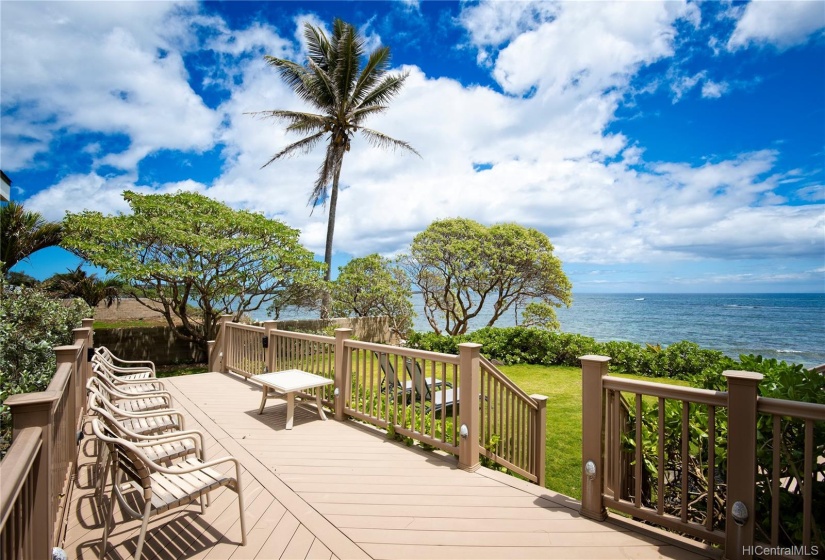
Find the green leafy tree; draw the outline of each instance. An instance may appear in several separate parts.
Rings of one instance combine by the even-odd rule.
[[[272,110],[254,113],[263,117],[276,119],[288,123],[286,130],[304,136],[299,140],[290,144],[275,154],[263,167],[281,158],[299,153],[307,153],[324,140],[326,144],[326,152],[309,198],[312,208],[329,202],[329,210],[324,261],[326,265],[325,280],[330,281],[333,240],[340,177],[344,155],[350,150],[352,137],[358,132],[374,146],[381,148],[399,148],[418,154],[407,142],[398,140],[362,125],[369,117],[387,111],[389,102],[401,89],[408,74],[387,74],[390,63],[390,48],[385,46],[376,49],[365,58],[364,40],[353,25],[336,18],[330,38],[323,30],[307,23],[304,32],[307,41],[308,59],[302,64],[270,56],[264,57],[267,63],[278,70],[281,77],[301,99],[319,112],[313,113],[285,110]],[[329,296],[325,291],[322,309],[322,318],[329,310]]]
[[[332,305],[335,316],[348,316],[353,315],[361,317],[382,315],[389,317],[391,330],[403,339],[412,327],[412,319],[414,315],[411,299],[412,293],[409,280],[402,268],[392,265],[391,261],[375,253],[365,257],[353,259],[344,266],[339,268],[338,278],[332,283]]]
[[[471,320],[484,309],[491,308],[492,314],[486,326],[493,326],[502,315],[514,306],[525,307],[528,322],[550,329],[558,328],[554,308],[571,303],[571,284],[562,270],[560,261],[553,253],[553,247],[546,235],[537,230],[510,223],[498,224],[488,227],[468,219],[455,218],[436,221],[414,238],[409,254],[402,259],[408,273],[423,295],[425,316],[435,332],[453,335],[466,333]]]
[[[299,244],[299,231],[255,213],[237,210],[197,193],[182,192],[172,195],[142,195],[126,190],[124,197],[131,207],[132,214],[111,216],[89,211],[67,215],[65,222],[66,236],[62,245],[88,261],[127,280],[129,290],[141,304],[161,312],[178,338],[198,344],[205,350],[207,341],[216,335],[219,315],[234,314],[236,318],[268,304],[296,284],[309,284],[320,281],[321,263],[314,262],[313,254]]]
[[[96,274],[89,274],[82,269],[82,265],[78,265],[74,270],[70,269],[65,273],[58,273],[43,281],[43,288],[52,295],[61,298],[79,298],[85,301],[90,307],[95,308],[101,301],[105,301],[108,307],[119,301],[125,284],[119,277],[112,277],[102,280],[98,278]]]
[[[26,211],[22,205],[10,201],[7,205],[0,207],[0,262],[0,271],[4,275],[19,262],[25,259],[35,252],[47,247],[59,245],[62,234],[62,225],[58,222],[50,222],[44,219],[39,213]]]

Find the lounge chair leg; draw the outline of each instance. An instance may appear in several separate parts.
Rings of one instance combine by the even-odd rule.
[[[141,529],[134,558],[134,560],[140,560],[147,530],[150,517],[151,502],[147,501],[145,505],[144,511],[144,515],[142,523]]]
[[[107,548],[108,538],[111,524],[114,522],[114,503],[116,498],[115,495],[115,485],[113,482],[112,491],[110,497],[109,507],[108,511],[104,511],[105,518],[104,521],[104,533],[101,545],[101,550],[99,558],[100,560],[104,559]]]
[[[245,512],[243,494],[243,485],[242,485],[240,469],[236,469],[237,490],[239,506],[240,522],[242,537],[242,546],[247,545],[247,538],[245,518]]]

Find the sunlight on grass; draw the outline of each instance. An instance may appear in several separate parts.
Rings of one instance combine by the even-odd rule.
[[[546,486],[552,490],[581,500],[581,421],[582,417],[581,392],[581,368],[563,366],[514,365],[499,367],[503,372],[528,394],[542,394],[547,396]],[[690,384],[684,381],[662,378],[653,379],[641,376],[614,373],[610,372],[612,376],[686,386]]]

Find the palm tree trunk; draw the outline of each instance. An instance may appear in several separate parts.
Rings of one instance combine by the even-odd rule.
[[[339,180],[341,167],[339,163],[334,175],[329,204],[329,212],[324,261],[326,266],[324,280],[329,283],[331,277],[332,255],[333,241],[336,211],[339,188]],[[329,318],[331,306],[331,298],[328,286],[325,286],[322,297],[321,315],[321,319],[325,319]]]

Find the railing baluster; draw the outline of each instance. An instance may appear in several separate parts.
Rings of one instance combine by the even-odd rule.
[[[642,470],[642,395],[636,392],[635,397],[636,418],[635,421],[635,457],[634,478],[635,476],[634,500],[636,507],[641,507]]]
[[[681,452],[681,458],[682,462],[681,471],[681,519],[683,523],[687,523],[687,507],[689,502],[688,489],[688,481],[689,429],[689,401],[682,401],[682,419]]]
[[[708,404],[708,485],[706,529],[713,532],[714,524],[715,498],[715,436],[716,432],[715,427],[715,407]]]
[[[812,510],[813,468],[814,457],[813,452],[814,421],[805,419],[804,468],[803,503],[803,547],[809,550],[811,546],[812,526]]]
[[[365,351],[364,358],[366,361],[369,357],[369,379],[370,377],[369,386],[369,402],[370,416],[375,416],[374,403],[374,361]]]
[[[663,515],[664,511],[664,494],[665,490],[664,479],[665,461],[664,454],[665,424],[664,420],[665,410],[665,399],[660,397],[658,400],[658,454],[657,452],[658,467],[657,511],[659,515]]]
[[[779,518],[780,498],[779,494],[780,490],[780,470],[781,464],[780,460],[781,442],[781,417],[778,415],[773,415],[772,438],[772,474],[771,487],[772,491],[771,504],[771,546],[777,546],[779,541]]]

